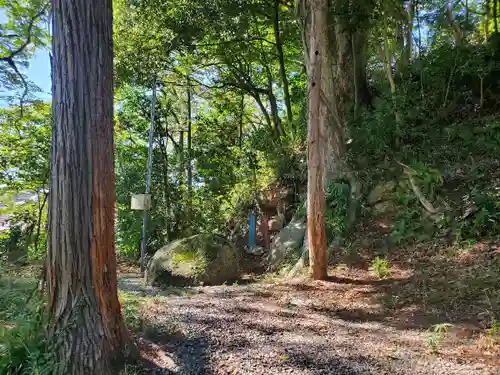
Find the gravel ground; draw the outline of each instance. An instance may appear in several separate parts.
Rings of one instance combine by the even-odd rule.
[[[406,316],[386,318],[380,312],[380,307],[373,300],[373,286],[341,283],[316,284],[253,284],[237,286],[205,287],[163,292],[157,289],[143,286],[140,280],[132,275],[120,276],[120,289],[154,297],[144,310],[145,317],[158,328],[152,336],[139,339],[144,356],[161,368],[156,374],[194,375],[199,374],[260,374],[271,375],[290,374],[317,375],[324,374],[349,375],[498,375],[500,367],[495,367],[495,360],[487,362],[482,359],[464,355],[465,351],[456,346],[444,347],[439,355],[430,354],[425,345],[428,334],[423,329],[411,328]],[[169,336],[161,339],[161,327],[168,327]]]

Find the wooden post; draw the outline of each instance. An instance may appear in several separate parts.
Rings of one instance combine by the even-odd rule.
[[[154,123],[155,115],[156,93],[156,79],[155,79],[153,87],[151,107],[150,118],[149,140],[148,145],[148,156],[146,178],[146,189],[145,194],[148,195],[150,194],[151,180],[152,158],[152,147],[153,141]],[[145,269],[145,252],[147,231],[148,217],[148,210],[145,208],[143,216],[143,225],[141,243],[141,259],[140,261],[141,273],[144,273]]]

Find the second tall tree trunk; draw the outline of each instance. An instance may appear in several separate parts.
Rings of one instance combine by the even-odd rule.
[[[323,97],[322,85],[323,54],[327,53],[324,48],[327,29],[327,13],[328,7],[324,5],[327,1],[321,0],[311,0],[310,7],[309,58],[309,78],[308,82],[309,90],[308,119],[308,177],[307,200],[307,232],[310,266],[310,273],[313,279],[321,280],[326,278],[328,261],[325,216],[325,201],[324,178],[325,170],[324,161],[326,126],[328,119],[328,109]]]

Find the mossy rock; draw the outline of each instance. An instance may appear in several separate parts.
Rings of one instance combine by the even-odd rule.
[[[394,181],[387,181],[376,186],[372,189],[368,195],[366,200],[369,205],[373,205],[379,202],[386,200],[391,200],[393,197],[395,188],[397,187],[397,183]]]
[[[199,234],[186,238],[177,240],[163,247],[157,251],[149,262],[146,277],[146,282],[151,285],[173,285],[177,286],[206,284],[211,285],[217,285],[236,280],[240,273],[240,254],[230,242],[222,236],[209,234]]]

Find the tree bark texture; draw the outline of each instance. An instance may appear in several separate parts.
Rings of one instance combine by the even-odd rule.
[[[306,66],[309,78],[308,179],[307,238],[312,276],[317,279],[325,278],[327,267],[327,245],[324,215],[325,211],[325,192],[329,183],[335,180],[348,180],[351,188],[349,208],[346,220],[350,222],[354,220],[360,193],[360,186],[345,157],[345,143],[347,125],[355,113],[356,106],[369,104],[370,98],[366,76],[367,44],[368,27],[367,23],[371,4],[353,2],[366,16],[358,17],[365,23],[353,25],[339,9],[342,5],[338,0],[298,0],[297,8],[302,17],[304,34],[303,36]]]
[[[123,321],[117,294],[116,260],[114,239],[115,191],[113,121],[112,0],[52,0],[53,23],[53,124],[49,211],[49,229],[47,267],[47,281],[49,300],[49,335],[54,346],[54,374],[75,375],[110,375],[115,365],[122,358],[124,346],[130,343],[128,333]]]
[[[328,112],[327,103],[322,94],[323,86],[322,71],[325,67],[323,55],[328,53],[325,48],[326,44],[327,22],[328,9],[326,0],[310,0],[310,13],[311,17],[309,39],[310,50],[309,55],[309,83],[308,126],[308,173],[307,206],[307,230],[310,266],[310,273],[313,279],[318,280],[326,279],[328,262],[327,243],[325,219],[325,208],[326,204],[324,182],[324,166],[325,160],[323,154],[326,145],[325,138],[328,119]]]
[[[191,207],[192,193],[192,103],[191,82],[188,78],[187,95],[187,155],[188,159],[187,174],[187,189],[188,207],[189,211]]]
[[[321,79],[322,84],[321,95],[327,107],[328,122],[325,130],[326,144],[324,152],[325,172],[325,183],[346,174],[344,161],[346,128],[350,118],[354,113],[357,104],[365,107],[371,100],[368,88],[366,71],[367,51],[367,29],[360,27],[355,30],[343,20],[335,0],[325,0],[323,5],[326,15],[327,30],[322,42],[325,53],[320,56],[322,62]],[[312,0],[299,0],[298,8],[303,20],[306,67],[310,76],[310,53],[312,12],[311,8]],[[369,9],[365,7],[362,12],[369,13]]]

